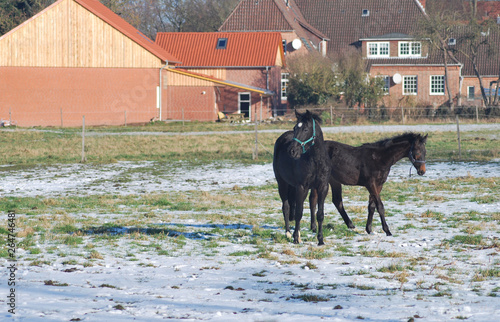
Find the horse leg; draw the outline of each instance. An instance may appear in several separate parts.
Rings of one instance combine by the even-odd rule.
[[[318,210],[317,214],[318,226],[318,233],[317,237],[319,246],[324,245],[323,234],[324,209],[324,204],[326,197],[328,193],[328,183],[325,183],[322,187],[318,188]]]
[[[311,220],[310,227],[311,231],[315,232],[317,231],[316,218],[315,214],[317,202],[318,202],[318,194],[317,190],[313,188],[310,193],[309,199],[310,209]]]
[[[289,239],[291,235],[289,223],[290,214],[289,185],[285,182],[281,180],[277,180],[278,182],[278,189],[280,197],[282,201],[282,210],[285,223],[285,233]]]
[[[330,180],[330,185],[332,189],[332,201],[343,219],[348,228],[352,229],[356,228],[347,214],[344,208],[342,198],[342,186],[339,182],[332,180]]]
[[[392,236],[392,233],[390,231],[385,219],[385,209],[380,197],[381,187],[370,191],[370,196],[368,208],[368,218],[366,228],[367,233],[371,234],[372,226],[373,216],[376,208],[380,216],[382,227],[387,236]]]
[[[369,234],[373,233],[372,232],[372,225],[373,217],[375,209],[375,202],[374,197],[371,193],[369,197],[368,210],[368,216],[366,226],[366,232]]]
[[[300,222],[303,215],[303,205],[304,201],[307,197],[308,189],[306,189],[302,186],[297,186],[295,189],[295,227],[293,235],[294,243],[296,244],[301,243],[300,232]]]
[[[380,198],[380,191],[378,194],[374,196],[375,200],[375,204],[378,212],[380,216],[382,227],[387,236],[392,236],[392,234],[390,231],[385,219],[385,209],[383,204]]]

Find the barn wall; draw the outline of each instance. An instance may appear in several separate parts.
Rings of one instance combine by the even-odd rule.
[[[162,119],[167,120],[185,120],[208,121],[214,121],[218,119],[217,112],[217,102],[216,89],[213,85],[211,86],[171,86],[164,89],[162,100],[163,102]]]
[[[87,125],[120,125],[126,123],[140,123],[147,122],[157,116],[157,87],[159,83],[159,74],[158,69],[112,69],[16,67],[0,67],[0,118],[6,120],[10,118],[20,126],[77,126],[81,126],[83,114]]]
[[[65,0],[52,6],[0,38],[0,66],[71,67],[111,67],[128,68],[132,67],[145,68],[162,67],[161,60],[121,33],[79,4],[71,0]]]

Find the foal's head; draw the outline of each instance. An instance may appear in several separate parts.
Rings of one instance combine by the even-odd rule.
[[[296,111],[297,122],[293,129],[294,135],[293,140],[290,145],[289,152],[290,156],[295,159],[299,159],[301,156],[309,151],[309,149],[317,143],[318,138],[322,138],[322,133],[319,124],[321,123],[321,119],[316,115],[307,110],[305,113],[300,113]]]
[[[418,175],[424,175],[426,171],[425,156],[426,158],[426,148],[425,146],[427,138],[427,135],[423,136],[419,134],[416,134],[409,151],[409,158],[415,168],[416,168]]]

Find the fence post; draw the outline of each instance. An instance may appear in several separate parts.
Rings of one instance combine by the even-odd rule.
[[[404,108],[403,106],[402,106],[401,107],[402,124],[404,125],[405,123]]]
[[[85,155],[85,117],[83,114],[82,127],[82,157],[81,161],[83,164],[86,160]]]
[[[9,124],[13,125],[12,124],[12,119],[11,115],[12,113],[11,112],[11,108],[9,108]]]
[[[124,126],[127,126],[127,112],[125,109],[124,114]]]
[[[182,125],[184,128],[184,107],[182,107]]]
[[[457,131],[458,148],[459,154],[459,158],[461,161],[461,140],[460,136],[459,121],[459,117],[457,113],[456,117]]]
[[[479,123],[478,108],[477,104],[475,107],[476,115],[476,123]]]
[[[255,147],[253,155],[253,160],[257,160],[258,158],[258,132],[257,115],[257,107],[255,107]]]
[[[330,107],[330,124],[333,125],[333,109],[331,104]]]

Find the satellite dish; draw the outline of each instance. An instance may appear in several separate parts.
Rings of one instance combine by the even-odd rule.
[[[301,40],[297,38],[298,39],[294,39],[292,42],[292,47],[296,50],[300,49],[302,45],[302,44]]]
[[[398,73],[395,73],[392,78],[394,83],[396,84],[400,84],[402,80],[402,76]]]

